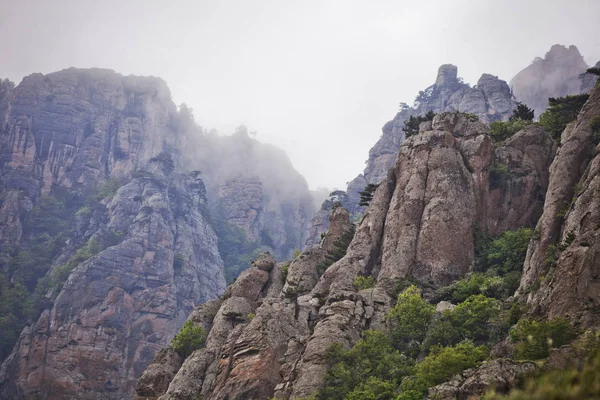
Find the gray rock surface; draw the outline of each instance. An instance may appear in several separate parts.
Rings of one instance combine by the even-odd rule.
[[[576,121],[569,124],[562,134],[560,146],[550,168],[549,185],[542,215],[536,227],[536,234],[530,243],[527,253],[521,283],[517,294],[532,304],[532,313],[554,317],[562,315],[585,327],[596,327],[600,322],[597,312],[600,302],[598,295],[600,288],[599,274],[600,262],[599,231],[600,221],[598,193],[600,189],[600,160],[598,144],[593,142],[593,133],[590,127],[590,119],[600,117],[600,91],[596,85]]]
[[[103,199],[96,211],[75,216],[72,230],[58,256],[45,267],[57,270],[92,238],[102,244],[100,253],[75,266],[61,290],[47,293],[44,310],[22,333],[17,345],[0,370],[0,398],[41,397],[51,399],[72,397],[74,393],[85,399],[132,398],[136,380],[159,349],[168,344],[192,309],[224,292],[223,264],[217,246],[218,240],[209,222],[209,211],[224,210],[227,222],[244,230],[248,238],[270,248],[279,256],[286,256],[302,246],[308,222],[313,212],[310,194],[305,180],[295,171],[285,153],[273,146],[261,144],[241,131],[229,137],[212,136],[197,126],[184,106],[179,112],[164,81],[158,78],[123,76],[108,69],[70,69],[54,73],[29,75],[16,87],[7,81],[0,81],[0,260],[4,268],[18,249],[27,249],[29,237],[23,232],[29,213],[41,197],[59,191],[78,199],[109,179],[120,179],[123,185],[114,197]],[[281,282],[281,267],[257,273],[265,275]],[[163,163],[167,153],[173,157],[171,163]]]
[[[385,317],[392,304],[392,294],[404,279],[420,281],[428,286],[440,287],[464,276],[473,266],[473,225],[503,227],[501,221],[508,219],[516,224],[528,218],[529,207],[520,207],[520,195],[527,197],[536,190],[515,192],[510,196],[496,196],[489,187],[488,174],[495,161],[495,151],[522,174],[518,179],[530,179],[532,187],[545,189],[543,177],[536,175],[552,152],[552,144],[534,128],[516,134],[514,140],[495,150],[484,123],[470,121],[466,116],[456,113],[442,113],[435,118],[429,130],[410,138],[401,146],[396,165],[375,191],[345,255],[318,277],[317,266],[324,258],[327,250],[349,227],[349,212],[338,205],[332,207],[327,234],[318,246],[307,250],[289,264],[285,284],[279,292],[270,289],[277,281],[272,274],[280,268],[280,263],[266,277],[258,276],[261,271],[255,266],[245,273],[249,277],[256,274],[256,288],[239,279],[226,293],[224,303],[217,315],[236,315],[227,332],[216,324],[209,335],[210,346],[187,359],[160,400],[194,399],[201,394],[207,399],[248,398],[264,398],[301,399],[315,393],[323,386],[327,368],[327,351],[335,342],[347,347],[355,343],[365,329],[381,329],[386,327]],[[353,284],[358,275],[376,277],[376,287],[359,291]],[[501,206],[494,215],[484,212],[493,196]],[[491,373],[487,373],[465,386],[480,388]],[[252,321],[243,321],[245,312],[256,313]],[[513,382],[511,374],[497,379]],[[515,207],[504,205],[502,201],[514,201]],[[532,206],[539,215],[542,204]],[[258,300],[252,301],[262,285]],[[235,314],[230,307],[240,308]]]
[[[388,172],[395,164],[401,144],[405,138],[403,130],[404,122],[412,115],[423,115],[430,111],[437,113],[458,111],[475,115],[483,122],[487,123],[500,120],[507,120],[516,106],[510,89],[507,83],[490,74],[483,74],[476,85],[472,88],[458,79],[458,67],[446,63],[439,68],[435,84],[422,91],[417,98],[412,108],[402,102],[399,111],[393,120],[386,123],[382,129],[382,135],[375,145],[370,149],[364,172],[349,183],[346,190],[347,200],[341,203],[349,210],[352,215],[361,215],[364,211],[364,207],[358,206],[360,198],[358,192],[363,190],[367,184],[378,184],[386,177]],[[319,242],[320,235],[327,230],[327,215],[331,209],[331,205],[327,200],[313,218],[306,243],[306,248],[314,246]],[[422,130],[431,130],[425,125]]]
[[[76,266],[55,299],[34,324],[24,330],[12,354],[4,363],[0,377],[3,398],[18,398],[17,392],[28,398],[39,396],[50,399],[75,397],[84,399],[115,399],[132,398],[136,381],[159,349],[169,342],[196,305],[218,296],[225,288],[221,260],[218,254],[216,236],[201,213],[202,197],[195,189],[199,183],[197,178],[172,174],[171,167],[160,161],[149,162],[148,173],[142,178],[137,178],[119,189],[116,195],[106,203],[105,220],[92,237],[100,238],[107,232],[122,231],[124,239]],[[174,260],[176,252],[183,258],[183,264],[176,269]]]
[[[532,362],[521,362],[508,359],[496,359],[485,363],[478,367],[466,370],[456,376],[450,381],[441,384],[429,389],[428,399],[443,400],[465,400],[476,398],[486,393],[489,389],[494,388],[497,393],[506,393],[518,384],[519,379],[533,373],[537,370],[536,364]]]

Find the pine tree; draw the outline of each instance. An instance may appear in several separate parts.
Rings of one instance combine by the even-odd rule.
[[[368,206],[373,197],[373,195],[379,184],[368,184],[363,191],[359,192],[360,196],[360,200],[359,205],[362,206]]]
[[[517,108],[514,110],[512,115],[509,120],[512,121],[519,120],[528,121],[532,121],[534,118],[534,110],[529,108],[528,106],[520,102],[516,103],[518,104]]]

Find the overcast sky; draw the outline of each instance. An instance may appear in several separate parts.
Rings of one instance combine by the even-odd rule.
[[[70,67],[105,67],[127,74],[160,76],[168,82],[177,105],[184,102],[194,109],[197,123],[229,134],[241,123],[258,132],[257,139],[283,148],[313,189],[318,186],[343,188],[347,182],[363,170],[368,151],[381,134],[381,126],[394,116],[400,101],[412,103],[417,92],[434,82],[438,66],[446,62],[458,65],[459,75],[473,85],[484,71],[508,80],[537,56],[544,56],[552,44],[577,45],[589,65],[600,59],[600,0],[545,0],[533,1],[445,0],[433,1],[223,0],[155,0],[0,0],[0,77],[19,82],[23,76],[36,72],[47,73]]]

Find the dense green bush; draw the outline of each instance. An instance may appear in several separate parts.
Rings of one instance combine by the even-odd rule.
[[[522,319],[518,322],[517,326],[510,330],[510,336],[512,341],[516,343],[515,347],[518,358],[523,359],[535,360],[547,357],[551,348],[556,348],[568,343],[574,339],[577,333],[575,329],[571,327],[568,321],[562,317],[551,320],[544,320]]]
[[[506,231],[497,238],[493,239],[476,229],[473,234],[474,239],[476,263],[475,268],[478,272],[473,273],[449,286],[441,296],[441,298],[455,302],[462,302],[472,295],[481,294],[501,300],[505,299],[514,294],[520,282],[522,267],[530,240],[533,235],[533,230],[529,228],[521,228],[514,231]]]
[[[496,268],[498,272],[504,274],[517,271],[521,271],[530,240],[533,234],[533,230],[529,228],[521,228],[514,231],[506,231],[496,239],[492,241],[488,250],[487,259],[487,268]]]
[[[396,386],[391,382],[382,380],[375,377],[369,377],[365,382],[360,384],[351,391],[345,398],[345,400],[393,400],[396,396]]]
[[[480,295],[475,295],[470,297],[465,301],[457,305],[454,309],[443,311],[441,318],[433,321],[425,339],[424,346],[427,349],[440,345],[446,346],[458,343],[466,339],[480,341],[487,341],[490,337],[490,328],[489,324],[497,319],[500,314],[500,303],[495,299]]]
[[[180,331],[172,341],[171,345],[183,358],[187,358],[192,353],[204,346],[206,338],[206,331],[201,327],[194,324],[191,320],[187,320],[183,325]]]
[[[498,121],[490,123],[489,132],[494,142],[501,142],[509,138],[527,126],[533,123],[531,120],[515,119],[508,121]]]
[[[327,358],[330,367],[325,380],[325,388],[319,393],[318,398],[324,400],[345,400],[350,393],[354,392],[352,399],[359,399],[359,394],[366,391],[369,383],[377,382],[377,388],[371,389],[380,393],[380,399],[393,399],[393,397],[381,397],[381,393],[389,393],[389,386],[399,387],[403,377],[410,375],[413,371],[413,361],[393,348],[390,336],[380,331],[365,331],[363,339],[359,340],[350,350],[346,350],[339,344],[331,347],[328,352]]]
[[[534,117],[534,110],[529,108],[524,104],[520,102],[517,102],[517,107],[513,112],[509,120],[512,121],[518,120],[527,121],[533,121]]]
[[[359,275],[354,279],[353,283],[354,287],[358,290],[362,290],[372,288],[374,287],[376,282],[374,278],[371,276],[367,276],[367,277]]]
[[[464,370],[475,366],[480,362],[487,358],[489,351],[485,346],[476,346],[471,342],[465,341],[451,347],[441,347],[437,346],[431,349],[430,354],[420,363],[415,366],[415,378],[404,380],[401,386],[403,392],[408,392],[410,396],[414,396],[415,392],[419,392],[423,395],[426,393],[428,388],[444,382],[456,374]],[[402,400],[414,397],[404,397],[400,396]]]
[[[412,285],[399,295],[397,302],[393,309],[388,313],[387,318],[393,327],[390,334],[394,347],[412,356],[416,356],[421,351],[421,344],[426,336],[428,327],[432,317],[435,312],[435,307],[424,300],[416,286]]]
[[[549,107],[540,115],[539,124],[545,128],[555,140],[559,140],[562,133],[568,123],[576,119],[581,109],[589,97],[589,94],[582,94],[578,95],[571,95],[561,98],[549,98]]]

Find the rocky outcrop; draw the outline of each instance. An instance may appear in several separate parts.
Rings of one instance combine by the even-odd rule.
[[[515,227],[527,226],[531,227],[536,224],[541,214],[549,177],[549,167],[554,157],[556,146],[550,137],[541,127],[531,124],[508,139],[505,143],[495,149],[495,162],[493,176],[489,183],[490,190],[483,201],[485,205],[482,211],[485,215],[486,227],[487,232],[496,235]],[[505,172],[496,172],[504,168]]]
[[[506,393],[511,389],[517,386],[520,379],[532,374],[538,369],[535,363],[531,362],[521,362],[500,358],[485,363],[479,367],[466,370],[454,377],[452,380],[436,386],[429,389],[429,399],[442,400],[466,400],[474,398],[478,398],[483,395],[489,390],[493,388],[496,393]]]
[[[588,67],[576,46],[572,45],[568,47],[560,45],[553,45],[543,58],[538,57],[528,66],[514,76],[510,81],[510,85],[517,100],[524,103],[535,111],[536,119],[546,109],[549,97],[560,97],[581,93],[581,81],[580,76]]]
[[[225,288],[223,266],[213,225],[218,218],[216,211],[222,211],[225,223],[242,229],[247,240],[272,249],[279,256],[286,256],[301,246],[313,208],[306,181],[295,171],[284,152],[250,138],[246,131],[222,138],[200,130],[186,106],[177,111],[165,82],[158,78],[123,76],[107,69],[70,69],[46,75],[36,74],[26,77],[17,87],[4,80],[0,84],[0,272],[9,286],[12,281],[12,258],[31,249],[33,233],[27,230],[28,216],[42,197],[51,196],[64,204],[73,222],[58,245],[57,254],[41,261],[28,291],[33,292],[38,277],[50,287],[39,303],[40,311],[21,335],[16,346],[0,370],[0,398],[18,399],[22,397],[106,399],[132,397],[136,380],[159,349],[168,344],[195,306],[221,295]],[[118,191],[87,207],[86,199],[107,181],[122,185]],[[177,357],[170,353],[161,355],[165,365],[176,361]]]
[[[519,223],[529,220],[532,210],[521,205],[519,196],[537,196],[537,189],[544,191],[544,177],[539,172],[551,156],[553,146],[538,129],[527,129],[499,148],[494,148],[485,124],[458,113],[443,113],[435,117],[432,124],[423,124],[424,131],[404,142],[395,165],[377,189],[343,258],[333,264],[319,277],[317,268],[332,245],[349,227],[349,212],[338,204],[332,208],[327,234],[317,247],[307,250],[289,264],[285,285],[272,291],[277,279],[249,270],[256,287],[246,282],[246,276],[241,277],[226,291],[226,298],[217,316],[233,307],[244,307],[238,314],[240,323],[231,324],[227,335],[213,325],[206,350],[196,352],[186,360],[160,400],[192,399],[201,394],[206,399],[276,398],[297,399],[311,395],[323,386],[327,368],[327,350],[336,342],[348,347],[357,341],[365,329],[380,329],[386,326],[385,315],[389,310],[398,284],[406,280],[417,281],[430,288],[440,287],[464,276],[473,266],[473,226],[517,228],[503,222]],[[489,185],[489,173],[496,160],[495,151],[518,172],[514,185],[518,188],[510,196]],[[354,285],[356,276],[370,276],[377,280],[372,289],[358,290]],[[486,207],[495,201],[502,206],[493,213],[486,212]],[[256,315],[244,323],[243,315],[250,312]],[[514,202],[515,206],[503,205],[503,201]],[[541,204],[534,210],[539,216]]]
[[[131,397],[137,379],[158,350],[168,342],[196,305],[219,295],[225,288],[221,260],[218,254],[216,236],[201,213],[204,192],[202,182],[192,177],[172,174],[172,166],[159,161],[151,161],[145,174],[120,188],[114,197],[105,203],[105,212],[98,230],[84,240],[105,243],[103,237],[112,232],[121,232],[123,238],[117,245],[111,245],[75,267],[60,291],[34,324],[24,330],[13,352],[3,365],[0,378],[3,398],[40,397],[51,399],[73,398],[90,399],[117,399]]]
[[[600,303],[597,293],[600,289],[599,272],[600,262],[599,231],[600,221],[598,193],[600,189],[600,160],[598,144],[590,125],[591,119],[600,117],[600,91],[597,85],[575,121],[569,124],[562,134],[560,146],[550,168],[549,184],[542,215],[537,224],[534,236],[529,246],[520,287],[517,293],[533,306],[533,313],[552,317],[563,315],[583,326],[598,326],[600,320],[596,311]]]
[[[346,192],[349,200],[343,205],[354,215],[359,215],[364,211],[364,207],[358,206],[360,198],[358,192],[363,190],[367,184],[378,184],[383,180],[396,161],[401,144],[405,138],[403,130],[405,121],[412,115],[423,115],[430,111],[437,113],[458,111],[476,115],[480,121],[487,123],[500,120],[507,120],[516,106],[515,102],[508,84],[497,77],[489,74],[483,74],[475,86],[471,87],[458,78],[458,68],[450,63],[439,67],[435,84],[420,92],[416,99],[413,108],[401,102],[399,111],[393,119],[385,124],[382,129],[382,135],[375,145],[371,148],[364,172],[349,183]],[[318,241],[319,235],[327,230],[326,218],[322,218],[330,209],[330,205],[324,203],[320,211],[315,216],[306,243],[307,247],[314,246]]]

